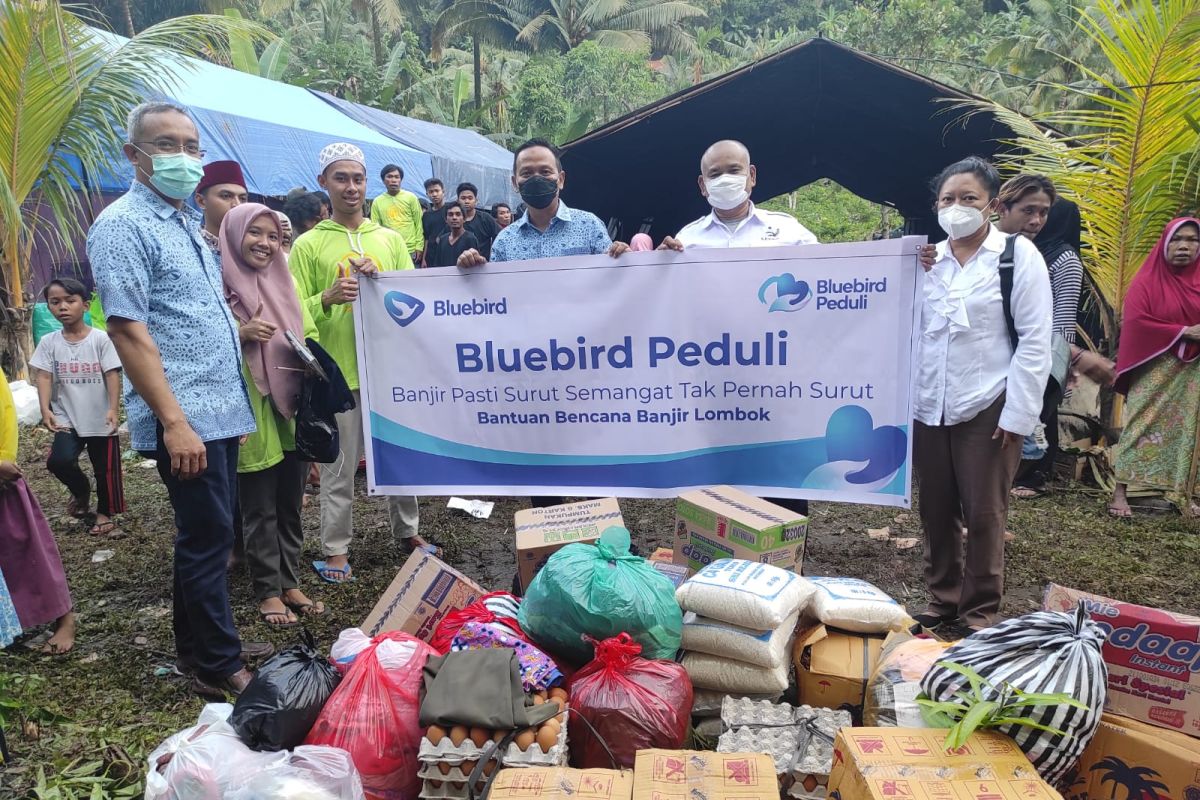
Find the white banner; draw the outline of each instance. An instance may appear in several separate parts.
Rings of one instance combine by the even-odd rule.
[[[689,488],[728,483],[759,495],[909,506],[911,379],[922,272],[916,259],[920,236],[876,242],[802,247],[643,253],[490,264],[470,271],[451,268],[384,273],[377,280],[362,280],[355,310],[369,486],[372,493],[669,497]]]

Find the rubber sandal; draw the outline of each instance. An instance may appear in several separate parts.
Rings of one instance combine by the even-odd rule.
[[[1010,495],[1016,499],[1035,499],[1040,497],[1045,493],[1041,490],[1035,489],[1031,487],[1015,487],[1010,490]]]
[[[89,534],[93,536],[102,536],[112,538],[120,538],[124,536],[124,532],[117,528],[116,523],[110,520],[104,523],[97,523],[89,530]]]
[[[406,538],[401,546],[402,550],[409,556],[417,552],[422,552],[429,555],[440,558],[442,554],[442,548],[432,542],[418,547],[411,546]]]
[[[260,621],[270,627],[277,628],[286,628],[293,627],[300,624],[300,619],[292,619],[291,621],[279,622],[271,622],[269,618],[276,617],[288,617],[289,611],[285,609],[285,611],[277,611],[267,612],[259,611]]]
[[[83,519],[89,516],[90,498],[84,498],[81,502],[80,498],[75,497],[71,497],[66,507],[66,513],[70,516],[79,519]]]
[[[349,563],[343,568],[329,567],[326,561],[322,560],[312,561],[312,566],[320,578],[327,583],[334,584],[340,584],[355,580]],[[331,577],[331,575],[341,575],[339,578]]]
[[[321,616],[327,611],[322,601],[303,603],[291,603],[283,601],[285,605],[295,613],[301,617],[312,616]]]

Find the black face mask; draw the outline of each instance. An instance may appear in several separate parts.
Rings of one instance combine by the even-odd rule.
[[[545,209],[553,202],[558,193],[558,182],[543,176],[533,176],[520,183],[518,188],[522,199],[528,207],[539,209]]]

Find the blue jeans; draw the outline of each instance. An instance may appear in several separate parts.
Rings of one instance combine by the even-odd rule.
[[[180,660],[193,668],[201,679],[211,682],[220,681],[242,669],[240,638],[233,621],[227,585],[227,563],[234,541],[234,512],[237,502],[237,466],[239,443],[237,437],[206,442],[207,468],[199,477],[184,481],[171,474],[170,457],[163,443],[163,429],[158,426],[156,454],[143,454],[154,459],[174,510],[177,533],[174,552],[173,587],[173,623],[177,654]]]

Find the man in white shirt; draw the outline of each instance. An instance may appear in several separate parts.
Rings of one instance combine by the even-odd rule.
[[[675,237],[667,236],[659,248],[681,251],[686,247],[713,248],[778,246],[817,244],[818,238],[789,214],[758,209],[750,199],[756,180],[756,168],[750,161],[750,155],[745,145],[735,140],[722,140],[711,145],[702,156],[698,181],[699,190],[713,209],[711,213],[687,225]]]
[[[713,208],[711,213],[687,225],[675,237],[667,236],[658,249],[682,251],[687,248],[770,247],[819,243],[817,237],[791,215],[756,208],[750,198],[756,182],[756,168],[750,161],[750,155],[745,145],[735,140],[721,140],[711,145],[702,156],[698,181],[699,190]],[[808,514],[808,501],[786,498],[766,498],[771,502],[802,514]]]

